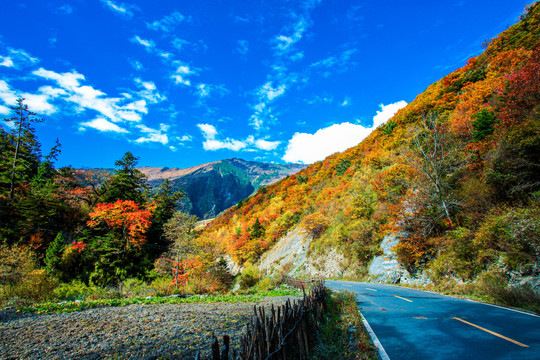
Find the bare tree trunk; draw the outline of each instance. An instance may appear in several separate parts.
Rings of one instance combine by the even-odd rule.
[[[9,198],[10,202],[13,198],[14,192],[14,185],[16,169],[16,164],[18,157],[19,150],[21,141],[21,137],[23,120],[23,112],[21,108],[20,113],[20,120],[18,134],[17,143],[15,151],[11,177],[10,191]]]

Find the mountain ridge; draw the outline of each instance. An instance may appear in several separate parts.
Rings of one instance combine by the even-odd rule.
[[[304,168],[306,165],[294,164],[275,164],[250,161],[237,158],[230,158],[182,169],[162,167],[141,167],[137,169],[148,176],[148,183],[153,187],[158,186],[166,179],[170,180],[172,188],[176,190],[180,189],[186,194],[186,198],[181,201],[181,210],[195,215],[202,219],[212,218],[224,210],[237,204],[252,194],[262,186],[269,185]]]

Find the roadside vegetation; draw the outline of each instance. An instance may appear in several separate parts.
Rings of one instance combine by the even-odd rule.
[[[369,335],[363,324],[356,301],[356,296],[353,292],[327,290],[327,318],[320,330],[320,336],[311,358],[319,360],[334,359],[342,359],[346,360],[359,359],[365,360],[378,359],[378,354],[370,339]]]

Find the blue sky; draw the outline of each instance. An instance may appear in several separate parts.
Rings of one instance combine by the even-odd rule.
[[[529,1],[516,0],[442,1],[382,1],[312,0],[238,1],[59,0],[3,1],[0,16],[0,118],[8,117],[17,97],[24,97],[32,110],[46,120],[35,127],[45,154],[58,137],[63,148],[56,166],[111,167],[127,150],[139,157],[141,166],[186,167],[232,157],[258,161],[311,163],[355,145],[433,82],[465,64],[467,59],[482,52],[482,43],[515,23]]]

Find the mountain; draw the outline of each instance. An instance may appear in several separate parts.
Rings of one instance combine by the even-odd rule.
[[[412,102],[358,145],[342,153],[335,154],[267,187],[249,198],[240,206],[229,209],[209,224],[198,242],[215,241],[234,263],[241,265],[249,262],[259,265],[267,274],[281,270],[308,276],[352,277],[381,281],[443,286],[473,282],[506,291],[506,285],[524,285],[540,291],[540,4],[529,5],[519,22],[486,43],[485,53],[470,59],[466,65],[432,84]]]
[[[182,210],[192,213],[202,219],[212,218],[224,210],[238,203],[252,194],[262,186],[266,186],[303,169],[305,165],[293,164],[275,164],[256,162],[233,158],[182,169],[161,167],[140,167],[139,170],[148,176],[148,181],[151,186],[159,186],[165,179],[169,179],[173,188],[183,190],[187,197],[182,202]]]

